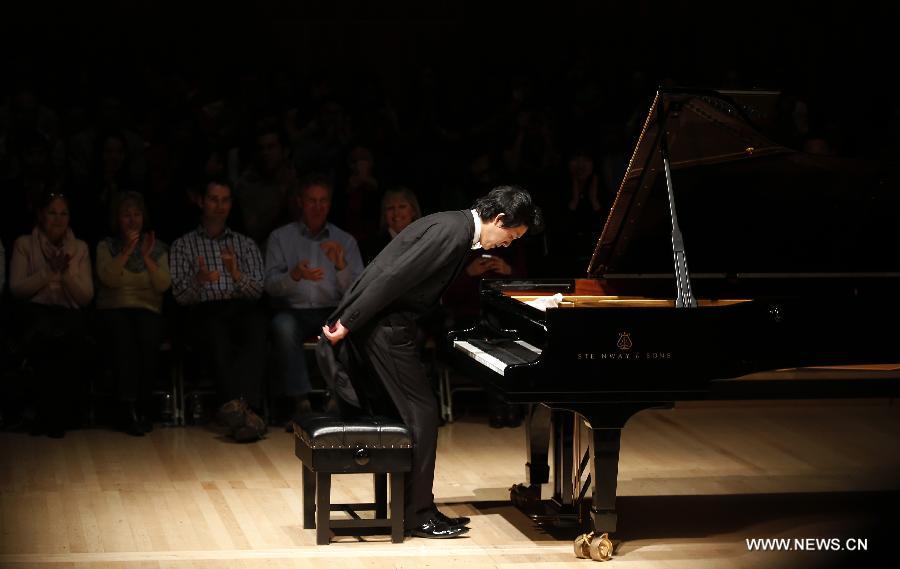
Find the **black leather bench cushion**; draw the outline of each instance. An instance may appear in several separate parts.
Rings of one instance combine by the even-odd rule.
[[[345,449],[366,448],[372,449],[385,448],[411,448],[411,435],[407,426],[394,420],[381,417],[358,417],[347,419],[328,416],[319,416],[312,415],[303,418],[296,422],[295,435],[311,448],[318,449],[329,448],[334,449],[341,448]]]

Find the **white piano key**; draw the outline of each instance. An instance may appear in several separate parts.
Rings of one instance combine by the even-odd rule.
[[[458,340],[453,342],[454,348],[459,350],[500,375],[505,375],[506,364],[500,360],[468,342]]]
[[[539,355],[542,353],[542,350],[522,340],[516,340],[515,343]]]

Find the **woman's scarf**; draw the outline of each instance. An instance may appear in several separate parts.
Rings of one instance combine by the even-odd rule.
[[[66,232],[59,245],[53,244],[39,227],[35,226],[32,232],[32,243],[30,265],[33,271],[37,272],[41,269],[49,267],[49,259],[59,254],[60,252],[69,254],[71,258],[74,258],[76,251],[76,240],[71,228],[67,228]]]

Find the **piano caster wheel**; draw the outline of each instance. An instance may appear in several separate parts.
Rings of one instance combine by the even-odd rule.
[[[586,559],[591,558],[590,551],[590,543],[593,537],[593,532],[585,534],[580,534],[574,541],[574,552],[576,557],[580,559]]]
[[[589,552],[591,559],[598,561],[609,561],[612,557],[613,549],[613,545],[606,532],[598,536],[594,535],[590,541]]]

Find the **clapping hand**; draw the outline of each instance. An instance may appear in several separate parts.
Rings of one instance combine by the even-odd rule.
[[[241,275],[236,254],[229,246],[224,246],[221,251],[221,258],[225,268],[235,281],[239,280]]]
[[[346,267],[346,262],[344,256],[344,251],[342,246],[335,241],[325,241],[319,245],[326,256],[334,265],[336,270],[341,271]]]
[[[137,245],[140,239],[140,231],[138,230],[128,232],[124,235],[124,239],[125,245],[122,250],[121,255],[126,259],[131,256]]]
[[[68,269],[71,256],[63,251],[59,249],[50,255],[47,260],[51,271],[55,273],[63,273]]]
[[[204,256],[198,256],[197,259],[199,269],[195,279],[202,284],[218,282],[220,275],[219,271],[215,270],[212,271],[208,270]]]
[[[323,269],[316,267],[309,267],[309,260],[300,260],[291,272],[291,278],[295,281],[299,281],[303,279],[314,281],[320,280],[325,277]]]
[[[151,254],[154,248],[155,244],[155,233],[152,231],[145,233],[145,238],[141,246],[140,254],[142,258],[147,259]]]

